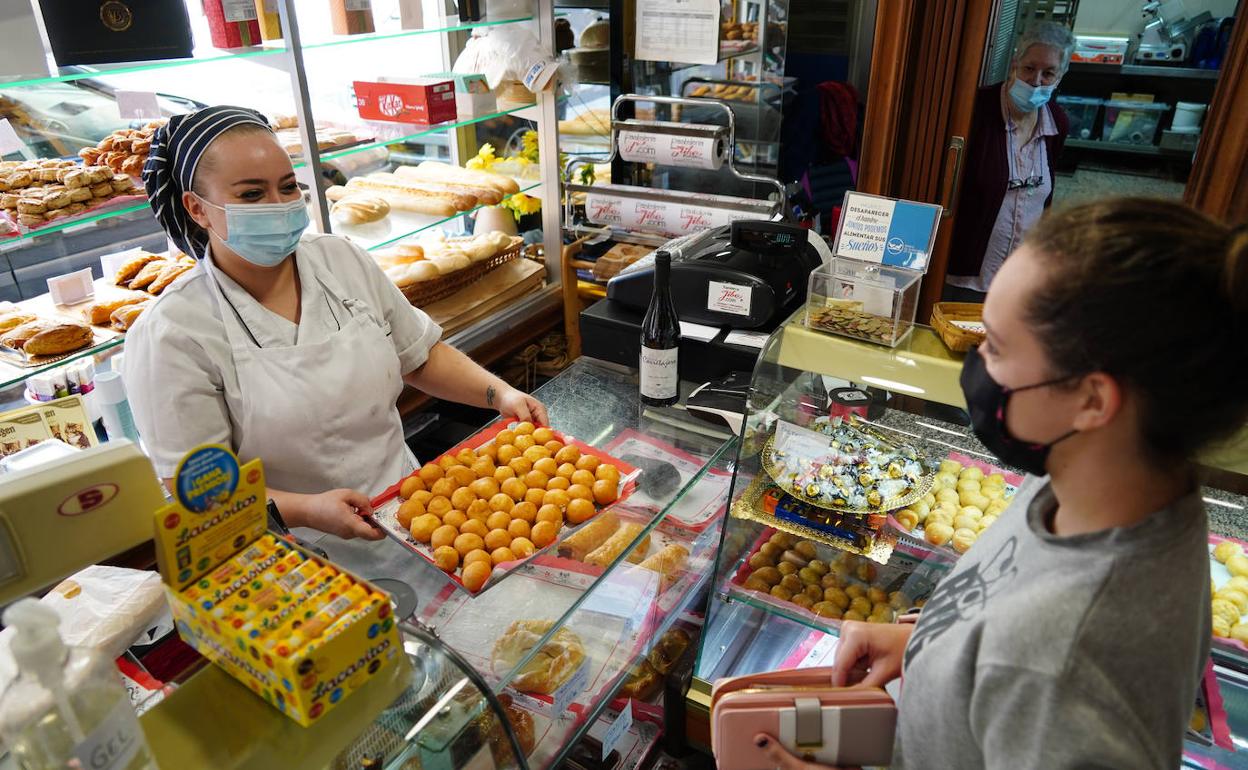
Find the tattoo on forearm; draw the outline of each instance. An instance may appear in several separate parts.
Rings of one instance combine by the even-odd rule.
[[[496,389],[492,386],[487,386],[486,395],[487,407],[493,407],[495,403],[495,399],[497,394]]]

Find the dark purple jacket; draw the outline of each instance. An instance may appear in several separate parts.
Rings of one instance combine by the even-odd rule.
[[[1005,194],[1009,176],[1005,125],[1000,100],[1001,87],[1000,83],[979,88],[975,101],[971,127],[964,152],[966,153],[947,270],[948,275],[975,276],[979,274],[986,249]],[[1064,145],[1068,129],[1067,116],[1060,106],[1051,100],[1048,106],[1057,129],[1056,136],[1045,137],[1051,184],[1055,187],[1055,165]],[[1051,192],[1044,204],[1046,208],[1053,202]]]

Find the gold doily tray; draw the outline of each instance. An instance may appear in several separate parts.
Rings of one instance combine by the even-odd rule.
[[[77,349],[60,354],[35,356],[27,355],[24,351],[6,346],[0,345],[0,362],[23,369],[45,366],[83,354],[113,339],[118,334],[106,335],[99,329],[92,326],[93,336],[92,342]]]
[[[882,527],[870,545],[865,548],[858,548],[842,539],[833,537],[819,530],[778,518],[762,509],[760,502],[762,495],[769,482],[760,476],[755,478],[748,488],[732,505],[731,515],[736,518],[754,521],[794,535],[821,543],[845,551],[867,557],[880,564],[887,564],[897,543],[897,532],[889,527]]]
[[[834,507],[823,501],[808,496],[781,479],[781,472],[776,466],[773,460],[775,437],[773,433],[764,446],[761,455],[761,463],[763,468],[777,486],[795,499],[819,508],[840,513],[866,515],[881,514],[902,508],[921,499],[930,491],[936,475],[934,471],[924,475],[913,489],[905,495],[886,500],[877,508]]]

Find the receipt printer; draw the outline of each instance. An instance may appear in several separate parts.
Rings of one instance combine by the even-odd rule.
[[[830,258],[830,251],[821,237],[809,230],[782,223],[766,221],[739,221],[707,231],[695,239],[685,239],[672,250],[671,293],[681,320],[715,326],[746,329],[770,327],[796,309],[805,300],[809,273]],[[653,288],[653,256],[647,256],[608,281],[607,299],[643,312],[648,306]]]

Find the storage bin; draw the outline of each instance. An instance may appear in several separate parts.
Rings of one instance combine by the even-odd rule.
[[[1068,119],[1068,137],[1080,139],[1093,139],[1096,133],[1096,121],[1098,112],[1103,100],[1098,98],[1077,96],[1058,96],[1056,100],[1058,105],[1066,112]]]
[[[1169,109],[1169,104],[1108,100],[1105,104],[1105,116],[1102,139],[1111,142],[1144,145],[1152,145],[1162,119]]]
[[[912,330],[917,309],[921,272],[871,264],[843,258],[833,258],[830,264],[811,272],[807,304],[806,325],[812,329],[868,341],[893,347],[899,344]]]

